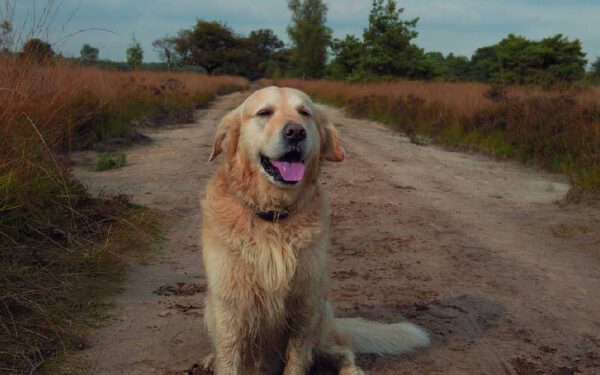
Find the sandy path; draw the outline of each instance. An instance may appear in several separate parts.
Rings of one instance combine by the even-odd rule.
[[[410,356],[359,356],[360,364],[372,374],[600,374],[600,211],[583,207],[560,208],[553,203],[567,192],[568,186],[564,178],[509,163],[412,144],[378,124],[346,118],[339,110],[330,109],[331,116],[337,125],[349,158],[343,163],[326,165],[323,182],[334,204],[334,234],[330,265],[334,306],[339,316],[358,316],[385,321],[396,321],[406,318],[420,323],[433,333],[433,348]],[[129,165],[121,170],[96,173],[77,167],[76,174],[94,189],[131,194],[134,201],[168,213],[171,224],[160,256],[145,265],[133,266],[123,293],[117,299],[110,323],[91,336],[91,348],[82,353],[93,374],[164,374],[186,369],[210,350],[202,328],[202,292],[205,285],[196,246],[199,215],[197,194],[216,166],[206,163],[217,120],[245,96],[239,93],[220,98],[198,124],[149,133],[155,143],[127,150]]]

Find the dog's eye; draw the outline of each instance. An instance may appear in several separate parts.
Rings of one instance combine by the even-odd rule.
[[[311,113],[308,110],[304,109],[300,109],[299,108],[298,113],[301,115],[305,117],[311,117]]]
[[[269,117],[273,114],[273,110],[269,108],[259,110],[256,114],[256,116],[261,117]]]

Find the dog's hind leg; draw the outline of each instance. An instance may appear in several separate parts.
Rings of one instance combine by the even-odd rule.
[[[364,371],[355,364],[355,355],[353,350],[349,345],[348,341],[335,330],[334,323],[335,319],[332,310],[331,306],[328,301],[324,306],[324,312],[321,329],[324,336],[322,338],[322,345],[319,349],[319,356],[337,369],[339,375],[364,375]]]

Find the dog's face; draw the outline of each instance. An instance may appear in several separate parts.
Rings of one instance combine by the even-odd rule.
[[[230,161],[236,158],[245,160],[253,170],[259,171],[260,175],[279,188],[293,188],[299,186],[311,175],[321,159],[340,161],[344,159],[344,151],[340,144],[333,126],[327,119],[320,108],[313,103],[307,95],[297,89],[269,87],[254,93],[240,106],[227,115],[219,126],[210,160],[212,160],[225,148]]]

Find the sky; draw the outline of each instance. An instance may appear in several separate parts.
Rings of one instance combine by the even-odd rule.
[[[271,28],[284,42],[288,42],[286,31],[290,18],[286,0],[223,0],[219,1],[197,0],[3,0],[15,4],[12,24],[22,40],[37,28],[36,34],[54,44],[54,49],[68,56],[78,56],[82,45],[88,43],[100,49],[100,58],[121,61],[125,60],[125,52],[133,36],[141,43],[145,53],[144,61],[158,61],[158,56],[152,49],[151,42],[168,34],[173,35],[180,29],[193,27],[197,19],[223,21],[241,35],[260,28]],[[428,51],[436,51],[470,56],[477,48],[496,43],[510,33],[537,39],[561,33],[572,39],[580,39],[590,62],[600,55],[600,0],[464,0],[442,1],[420,0],[397,0],[399,6],[405,8],[404,18],[419,17],[416,44]],[[329,8],[327,25],[333,30],[334,37],[342,37],[348,34],[361,35],[368,22],[368,15],[372,4],[371,0],[325,0]],[[52,5],[49,18],[44,19],[41,15],[48,4]]]

